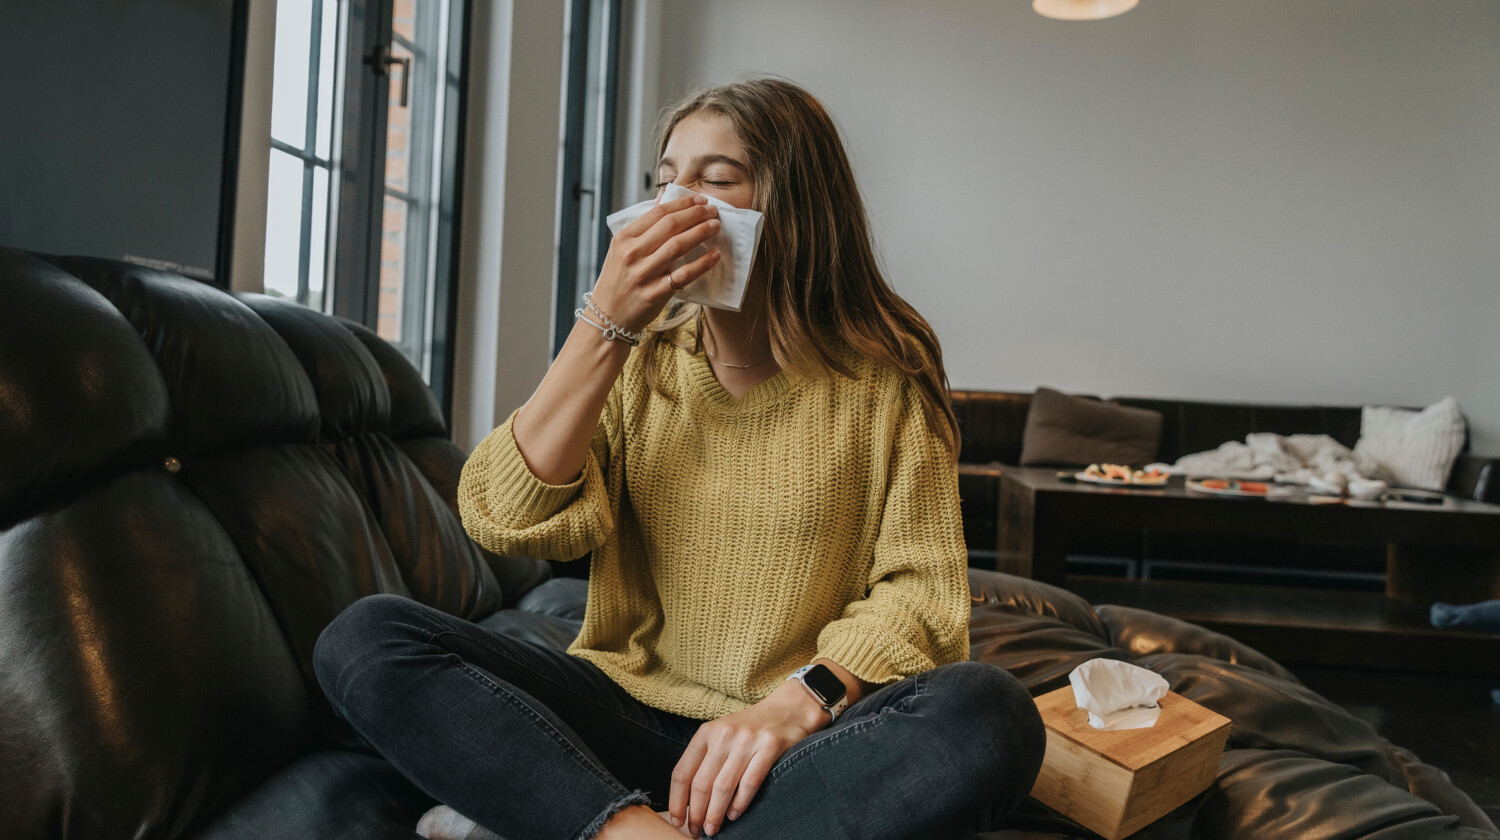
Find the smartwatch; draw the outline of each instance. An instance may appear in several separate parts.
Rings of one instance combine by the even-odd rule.
[[[847,687],[827,666],[820,664],[805,665],[790,676],[786,680],[798,680],[830,715],[832,723],[848,706]]]

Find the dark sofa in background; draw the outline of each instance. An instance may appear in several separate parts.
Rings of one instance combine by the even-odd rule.
[[[1291,406],[1117,397],[1107,403],[1156,411],[1162,415],[1161,441],[1154,460],[1172,464],[1184,455],[1215,449],[1227,441],[1244,441],[1246,435],[1259,432],[1328,435],[1351,449],[1359,439],[1362,406]],[[1004,467],[1020,465],[1032,392],[953,391],[954,410],[962,432],[960,491],[963,502],[965,534],[970,549],[981,555],[996,550],[999,521],[1000,475]],[[1334,571],[1384,571],[1384,546],[1271,541],[1236,541],[1211,545],[1216,562],[1293,563],[1302,568],[1321,567]],[[1445,492],[1483,502],[1500,503],[1500,459],[1471,456],[1466,448],[1454,464]],[[1150,534],[1078,534],[1082,554],[1138,556]],[[1161,536],[1150,546],[1159,556],[1191,558],[1204,552],[1205,542]]]
[[[367,593],[397,593],[546,645],[567,646],[578,629],[586,581],[550,578],[547,563],[488,555],[467,538],[454,511],[454,490],[464,455],[451,443],[432,395],[400,354],[361,327],[260,295],[228,295],[185,278],[106,260],[42,256],[0,248],[0,789],[0,823],[8,840],[67,838],[361,838],[412,838],[417,817],[432,803],[334,720],[313,678],[310,655],[317,633],[343,607]],[[972,569],[971,655],[1008,668],[1036,694],[1061,686],[1075,665],[1098,656],[1132,661],[1166,675],[1175,690],[1234,719],[1216,785],[1138,836],[1153,838],[1497,838],[1494,826],[1440,771],[1376,735],[1367,725],[1305,688],[1276,663],[1224,636],[1141,610],[1091,605],[1059,589]],[[1032,803],[986,839],[1087,838],[1090,834]]]

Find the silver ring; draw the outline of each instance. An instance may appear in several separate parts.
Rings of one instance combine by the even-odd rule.
[[[671,287],[677,292],[683,291],[683,287],[678,286],[675,282],[674,276],[675,268],[673,270],[668,272],[666,276]]]

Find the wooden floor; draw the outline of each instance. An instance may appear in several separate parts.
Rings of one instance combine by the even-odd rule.
[[[1438,674],[1462,677],[1500,677],[1500,635],[1431,627],[1426,606],[1390,600],[1379,593],[1294,587],[1173,581],[1143,581],[1085,575],[1069,575],[1066,587],[1095,604],[1117,604],[1141,608],[1190,621],[1234,638],[1289,666],[1297,665]]]

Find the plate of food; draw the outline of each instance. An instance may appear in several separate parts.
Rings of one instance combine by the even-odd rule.
[[[1218,495],[1249,497],[1266,497],[1271,494],[1271,484],[1261,481],[1253,481],[1230,478],[1204,478],[1202,479],[1189,479],[1186,483],[1187,489],[1199,492]]]
[[[1092,464],[1084,470],[1073,475],[1077,480],[1090,483],[1117,486],[1158,487],[1165,485],[1170,477],[1169,474],[1154,470],[1148,471],[1132,469],[1128,466],[1115,464]]]

